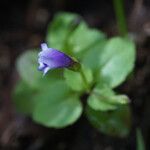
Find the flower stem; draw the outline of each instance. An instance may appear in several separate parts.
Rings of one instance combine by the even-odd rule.
[[[128,31],[127,30],[127,26],[125,14],[123,4],[124,0],[113,0],[114,8],[116,16],[117,21],[120,34],[123,36],[127,35]]]
[[[83,73],[82,66],[79,72],[80,72],[80,73],[86,88],[88,93],[90,92],[90,88],[86,77],[84,71]]]

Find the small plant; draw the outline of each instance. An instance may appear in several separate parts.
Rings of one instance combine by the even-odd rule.
[[[37,62],[38,50],[31,50],[24,53],[17,59],[17,69],[20,76],[20,80],[17,84],[13,95],[16,108],[23,113],[31,117],[38,123],[48,127],[59,128],[63,128],[76,122],[82,114],[86,115],[91,124],[103,133],[114,136],[126,136],[129,132],[131,120],[131,114],[129,106],[129,99],[127,96],[116,93],[114,89],[126,80],[127,76],[131,73],[134,67],[135,57],[135,45],[128,37],[114,37],[110,39],[107,39],[105,34],[98,30],[89,28],[85,21],[79,15],[68,13],[59,13],[54,18],[48,28],[47,32],[46,41],[47,45],[42,45],[43,51],[39,55],[39,69],[43,71],[46,75],[43,77],[37,69]],[[51,56],[53,62],[50,62],[49,56],[50,51],[59,55],[59,62],[56,55]],[[50,49],[46,46],[52,47],[58,50]]]

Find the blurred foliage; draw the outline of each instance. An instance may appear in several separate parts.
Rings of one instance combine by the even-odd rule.
[[[126,38],[116,37],[109,39],[106,38],[105,34],[98,30],[89,28],[85,21],[79,16],[75,14],[67,13],[62,12],[56,15],[51,23],[48,27],[46,39],[50,47],[52,47],[61,50],[78,60],[82,66],[82,71],[87,81],[88,87],[88,91],[83,76],[78,72],[74,72],[70,70],[63,69],[51,70],[49,74],[44,77],[37,71],[37,62],[38,52],[32,51],[28,51],[24,53],[18,58],[17,65],[17,69],[21,79],[16,86],[13,95],[16,106],[18,110],[27,114],[33,118],[37,122],[48,127],[61,128],[74,123],[79,118],[83,111],[91,123],[95,127],[100,131],[106,134],[116,136],[125,136],[130,132],[131,114],[129,106],[129,101],[128,97],[124,95],[116,94],[113,89],[125,81],[129,73],[133,70],[135,58],[135,47],[133,42]],[[86,110],[83,110],[82,102],[85,106],[85,100],[81,99],[85,93],[88,96]]]
[[[87,116],[92,125],[96,127],[99,130],[104,133],[112,136],[116,136],[123,137],[128,135],[131,124],[130,111],[128,105],[124,105],[122,106],[118,106],[117,109],[110,111],[97,111],[89,107],[87,107]]]

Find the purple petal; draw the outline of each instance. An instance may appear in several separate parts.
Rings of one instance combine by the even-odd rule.
[[[48,49],[48,47],[46,43],[42,43],[41,46],[41,47],[43,51]]]
[[[39,56],[38,60],[39,64],[39,70],[43,71],[45,75],[48,71],[48,70],[56,68],[58,68],[71,67],[74,63],[73,59],[67,55],[65,54],[64,53],[52,48],[48,48],[47,46],[48,45],[44,43],[42,44],[41,45],[42,51],[40,52],[38,56]]]
[[[47,67],[43,70],[43,76],[47,73],[50,69],[51,68]]]
[[[46,67],[46,65],[40,62],[39,65],[38,70],[43,71],[43,69],[47,68]]]

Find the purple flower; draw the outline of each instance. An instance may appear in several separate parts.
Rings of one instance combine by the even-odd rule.
[[[38,70],[43,71],[44,76],[50,69],[61,68],[65,68],[72,67],[75,63],[75,61],[73,59],[62,52],[52,48],[48,48],[47,44],[46,43],[42,43],[44,44],[41,44],[42,51],[39,54],[38,62],[39,64]]]

